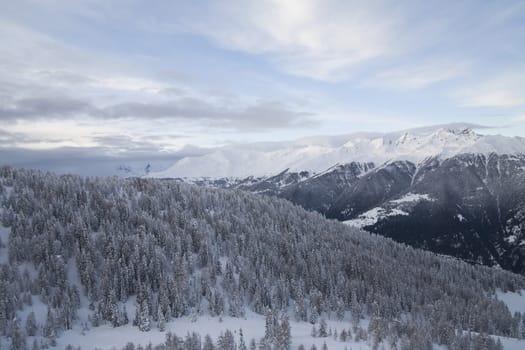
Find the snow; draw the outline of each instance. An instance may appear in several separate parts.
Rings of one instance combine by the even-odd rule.
[[[392,200],[391,203],[399,204],[402,203],[406,203],[422,201],[422,200],[429,201],[433,201],[434,199],[432,198],[427,194],[407,193],[407,194],[400,198],[395,200]]]
[[[276,174],[288,168],[293,172],[308,171],[314,174],[321,172],[337,164],[345,164],[351,162],[374,162],[378,164],[394,160],[406,160],[418,163],[429,157],[436,156],[445,158],[464,153],[476,153],[487,154],[493,152],[501,154],[525,154],[525,137],[508,137],[497,135],[480,135],[468,129],[469,125],[453,124],[388,133],[358,133],[345,135],[312,137],[286,142],[274,142],[234,145],[211,149],[207,153],[183,158],[164,171],[149,174],[148,177],[168,178],[180,177],[185,178],[206,177],[211,178],[259,176],[268,176]]]
[[[39,296],[32,296],[32,306],[25,306],[22,310],[17,313],[19,319],[21,320],[21,324],[24,325],[26,320],[29,313],[33,312],[35,313],[35,317],[37,324],[42,325],[44,324],[47,316],[47,312],[48,306],[40,300]]]
[[[57,348],[63,348],[69,344],[84,349],[120,349],[129,342],[144,345],[150,344],[155,345],[162,343],[168,331],[182,338],[192,332],[200,333],[202,342],[206,334],[210,335],[215,343],[219,336],[228,329],[234,333],[235,339],[239,341],[239,329],[241,329],[247,346],[252,338],[257,342],[264,336],[265,326],[265,317],[248,311],[246,318],[218,317],[211,317],[206,315],[196,318],[189,316],[178,318],[166,324],[166,332],[161,332],[154,328],[148,332],[140,332],[137,327],[129,325],[114,328],[108,324],[93,328],[83,333],[80,326],[61,334],[57,341]],[[370,344],[365,341],[357,342],[350,340],[342,342],[331,337],[320,338],[311,336],[312,324],[305,322],[297,322],[291,319],[292,349],[297,349],[301,343],[308,349],[314,344],[321,350],[324,342],[332,350],[346,349],[371,350]],[[525,341],[511,338],[500,337],[505,350],[520,350],[525,348]],[[350,322],[346,320],[340,321],[326,319],[327,328],[341,332],[343,328],[347,329],[351,328]],[[367,320],[361,321],[361,327],[367,328]],[[439,350],[446,348],[434,345],[434,349]],[[388,345],[384,344],[384,349],[388,349]]]
[[[376,207],[358,216],[358,218],[345,221],[343,223],[350,226],[361,228],[366,226],[373,225],[382,219],[386,217],[402,215],[404,216],[409,215],[408,213],[399,209],[393,208],[395,209],[385,209],[381,207]]]
[[[468,220],[461,214],[457,214],[456,216],[457,218],[460,222],[464,222]]]
[[[517,236],[514,234],[504,238],[504,240],[508,243],[512,244],[513,243],[517,240]]]
[[[507,292],[505,293],[501,291],[497,291],[496,294],[497,299],[503,301],[507,306],[512,313],[516,312],[525,313],[525,289],[517,292]]]
[[[511,338],[496,336],[495,339],[500,339],[504,350],[521,350],[525,349],[525,340],[521,340],[513,338]]]
[[[178,318],[166,324],[166,332],[161,332],[154,328],[148,332],[140,332],[137,327],[129,325],[114,328],[109,325],[104,325],[91,329],[83,334],[79,327],[61,334],[57,341],[57,348],[63,348],[69,344],[87,349],[98,348],[102,349],[121,348],[129,342],[144,345],[150,344],[157,345],[164,341],[167,332],[171,332],[179,337],[185,337],[188,333],[195,332],[200,334],[203,341],[205,335],[209,334],[215,342],[221,333],[223,333],[228,329],[233,332],[238,342],[239,336],[239,329],[242,329],[245,342],[247,346],[252,338],[258,342],[264,335],[265,329],[265,320],[264,316],[248,312],[245,318],[199,316],[196,320],[190,316]],[[329,349],[356,349],[369,350],[370,346],[365,342],[356,343],[352,341],[342,342],[334,340],[333,337],[315,338],[311,337],[312,325],[306,322],[296,322],[290,319],[292,339],[292,348],[296,349],[302,343],[308,350],[314,343],[320,350],[325,341]],[[343,328],[349,329],[352,325],[347,321],[326,320],[328,328],[337,329],[339,333]]]
[[[384,204],[384,207],[378,207],[371,209],[357,217],[357,218],[345,221],[343,223],[353,227],[361,228],[375,224],[383,218],[395,216],[406,216],[410,214],[406,211],[413,205],[421,201],[434,201],[434,199],[427,194],[420,194],[410,192],[399,198],[389,201]]]

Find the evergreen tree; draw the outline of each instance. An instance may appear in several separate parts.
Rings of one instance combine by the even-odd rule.
[[[283,315],[281,318],[280,324],[278,328],[278,334],[276,348],[279,349],[285,350],[289,350],[291,346],[291,329],[288,317],[287,315]]]
[[[256,350],[257,348],[256,342],[254,338],[253,337],[250,341],[249,350]]]
[[[35,315],[33,311],[31,311],[28,315],[26,321],[26,332],[28,336],[35,336],[37,332],[38,328]]]
[[[220,350],[236,350],[236,345],[235,340],[233,334],[230,330],[226,330],[225,333],[220,335],[217,342],[217,349]]]
[[[43,336],[50,339],[54,339],[56,336],[56,329],[55,322],[52,310],[48,307],[46,319],[42,331],[43,332]]]
[[[239,330],[239,343],[238,350],[247,350],[247,347],[245,342],[244,339],[242,328],[240,329]]]
[[[321,318],[321,319],[319,323],[319,328],[318,333],[319,337],[326,337],[328,336],[327,329],[327,325],[325,320],[323,319],[325,318]]]
[[[138,327],[141,331],[146,332],[150,330],[150,324],[149,308],[148,304],[147,299],[143,299],[140,303],[138,309],[137,307],[136,316],[136,322]]]
[[[166,326],[166,321],[163,313],[159,307],[158,311],[157,322],[157,328],[162,332],[165,330]]]
[[[208,334],[207,334],[204,339],[204,342],[202,350],[214,350],[215,348],[215,347],[211,338]]]
[[[25,350],[26,348],[26,335],[21,331],[19,322],[16,318],[13,325],[13,329],[11,335],[11,349],[14,350]]]

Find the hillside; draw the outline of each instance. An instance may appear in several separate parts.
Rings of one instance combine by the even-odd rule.
[[[519,273],[525,273],[525,171],[525,139],[479,134],[470,129],[455,129],[452,125],[402,131],[386,134],[361,134],[302,140],[276,147],[259,147],[256,154],[247,155],[251,147],[216,151],[223,155],[227,153],[232,157],[221,157],[221,166],[212,160],[218,153],[191,158],[178,162],[168,170],[152,176],[174,176],[179,173],[210,174],[209,164],[219,173],[226,168],[231,175],[252,171],[252,176],[219,178],[213,177],[173,177],[178,181],[188,182],[210,187],[232,188],[284,198],[307,209],[319,212],[326,216],[413,246],[456,257],[475,263],[501,267]],[[280,170],[272,175],[261,175],[260,163]],[[261,160],[258,156],[270,157],[273,161]]]
[[[452,349],[459,342],[482,341],[495,345],[486,334],[517,338],[522,336],[523,322],[521,314],[512,314],[505,303],[496,299],[496,293],[515,292],[525,288],[525,278],[500,270],[471,265],[405,246],[322,217],[281,199],[258,196],[240,191],[211,189],[165,181],[146,179],[86,178],[75,176],[60,176],[37,171],[0,168],[0,192],[2,228],[0,258],[0,346],[35,343],[38,348],[61,344],[76,331],[88,337],[100,328],[115,327],[114,336],[119,337],[119,329],[152,331],[188,318],[199,324],[199,317],[214,317],[260,319],[261,315],[281,326],[286,314],[293,321],[292,330],[300,321],[320,325],[323,318],[339,320],[338,326],[346,324],[366,346],[401,344],[420,350],[439,343]],[[280,338],[265,331],[264,340],[281,347]],[[476,332],[465,338],[462,330]]]
[[[129,322],[140,330],[160,329],[182,317],[243,317],[284,311],[295,322],[318,323],[321,318],[334,318],[353,326],[354,332],[366,332],[376,344],[403,341],[416,348],[433,344],[449,344],[462,337],[459,329],[510,337],[521,336],[522,322],[520,314],[512,315],[505,303],[495,300],[496,291],[516,291],[525,288],[525,278],[502,271],[471,265],[407,247],[324,218],[280,199],[256,196],[239,191],[209,189],[170,182],[142,179],[90,178],[54,175],[37,171],[2,168],[0,172],[0,195],[2,206],[2,240],[0,280],[0,332],[4,345],[23,338],[43,348],[61,341],[61,336],[76,330],[88,336],[106,325],[126,329]]]

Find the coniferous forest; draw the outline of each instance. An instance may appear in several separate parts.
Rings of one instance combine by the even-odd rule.
[[[290,349],[288,319],[306,321],[321,328],[324,318],[349,319],[348,330],[376,346],[381,343],[397,349],[431,349],[434,343],[452,349],[495,349],[502,347],[488,335],[522,338],[525,331],[524,317],[518,313],[512,314],[504,303],[495,298],[496,291],[517,291],[525,288],[525,279],[521,276],[493,268],[476,266],[416,249],[326,219],[318,213],[309,212],[284,200],[230,190],[209,189],[170,181],[147,179],[92,178],[2,167],[0,171],[1,225],[11,233],[1,236],[0,251],[4,256],[0,266],[0,337],[13,349],[31,348],[27,337],[40,337],[37,348],[52,346],[55,340],[78,321],[77,312],[83,299],[90,305],[90,327],[108,324],[117,327],[130,323],[142,331],[164,327],[166,323],[181,316],[200,315],[243,317],[248,310],[267,316],[266,340],[257,346],[280,349]],[[226,336],[216,345],[197,337],[184,340],[170,334],[159,349],[242,348]],[[24,320],[17,317],[20,311],[32,303],[35,296],[47,306],[46,322],[38,325],[32,312]],[[131,298],[135,298],[136,312],[130,313],[124,305]],[[369,320],[367,328],[362,330],[360,321]]]

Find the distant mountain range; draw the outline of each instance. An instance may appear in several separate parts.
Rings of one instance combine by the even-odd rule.
[[[274,142],[234,145],[217,148],[202,155],[182,158],[163,171],[154,173],[154,177],[169,178],[178,177],[185,178],[223,178],[268,177],[278,174],[287,169],[292,172],[307,171],[312,174],[318,174],[338,164],[345,164],[353,162],[372,162],[377,165],[398,160],[406,160],[416,164],[430,157],[448,158],[463,153],[487,154],[491,153],[504,154],[517,154],[525,152],[525,138],[488,135],[479,135],[472,130],[479,126],[461,123],[414,129],[383,134],[379,133],[357,133],[345,135],[312,137],[286,142]]]
[[[165,171],[149,174],[153,177],[170,178],[211,187],[232,188],[285,198],[307,209],[318,211],[326,216],[414,246],[488,265],[497,265],[516,272],[525,273],[525,138],[488,135],[479,135],[465,123],[409,130],[385,134],[363,133],[332,137],[315,137],[292,142],[257,144],[221,148],[202,156],[181,159]]]

